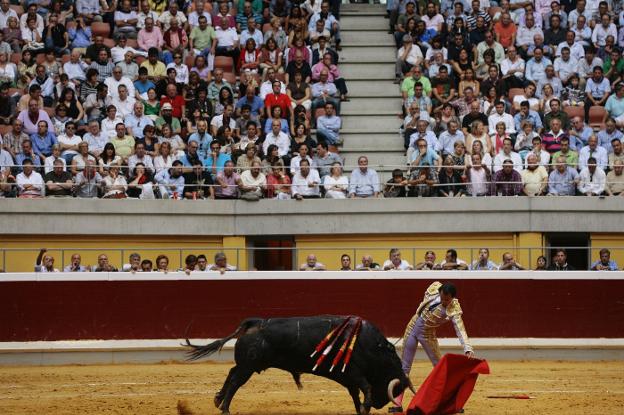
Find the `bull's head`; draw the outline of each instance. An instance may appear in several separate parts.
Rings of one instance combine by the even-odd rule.
[[[379,349],[377,365],[379,369],[374,379],[372,379],[372,405],[376,408],[381,408],[391,402],[396,406],[400,406],[395,402],[395,398],[402,393],[406,388],[410,388],[415,394],[415,390],[411,382],[402,369],[401,361],[398,356],[395,347],[385,339],[385,343],[378,344]]]

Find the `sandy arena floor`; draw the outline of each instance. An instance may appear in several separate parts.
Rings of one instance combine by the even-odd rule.
[[[195,414],[218,414],[212,403],[213,394],[220,388],[231,364],[200,363],[194,364],[13,367],[0,367],[0,414],[43,414],[47,415],[68,414],[120,414],[175,415],[178,399],[186,400]],[[466,414],[520,415],[567,414],[622,414],[624,410],[624,362],[570,362],[548,361],[502,362],[489,362],[492,375],[480,377],[471,399],[466,406]],[[256,375],[238,392],[231,405],[232,414],[278,415],[349,415],[354,412],[349,394],[337,384],[315,376],[303,375],[304,390],[298,391],[289,374],[278,370],[270,370],[260,375]],[[420,361],[415,364],[411,377],[417,386],[424,378],[430,368]],[[520,394],[528,394],[535,398],[530,400],[488,399],[489,395]],[[386,408],[372,413],[386,414]]]

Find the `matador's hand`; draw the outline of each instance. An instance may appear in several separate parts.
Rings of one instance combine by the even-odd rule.
[[[467,356],[467,357],[472,359],[475,358],[475,355],[473,351],[469,351],[464,354]]]

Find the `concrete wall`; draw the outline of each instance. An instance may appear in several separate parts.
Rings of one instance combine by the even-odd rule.
[[[67,199],[25,200],[0,200],[0,235],[82,234],[87,235],[204,235],[208,236],[251,235],[291,235],[377,233],[389,234],[479,232],[509,233],[514,232],[590,232],[619,233],[624,232],[623,210],[624,204],[621,198],[598,198],[572,197],[566,198],[491,197],[455,199],[423,198],[374,200],[331,200],[279,201],[265,200],[258,202],[232,201],[94,200]]]

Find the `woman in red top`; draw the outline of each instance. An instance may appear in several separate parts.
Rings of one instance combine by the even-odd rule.
[[[267,177],[267,198],[286,199],[290,199],[291,181],[288,175],[284,171],[282,164],[273,164],[271,167],[271,173]]]
[[[239,56],[238,67],[240,73],[247,69],[251,71],[251,73],[258,73],[259,69],[261,55],[260,51],[256,49],[256,43],[253,38],[249,38],[245,43],[245,47],[243,51]]]

